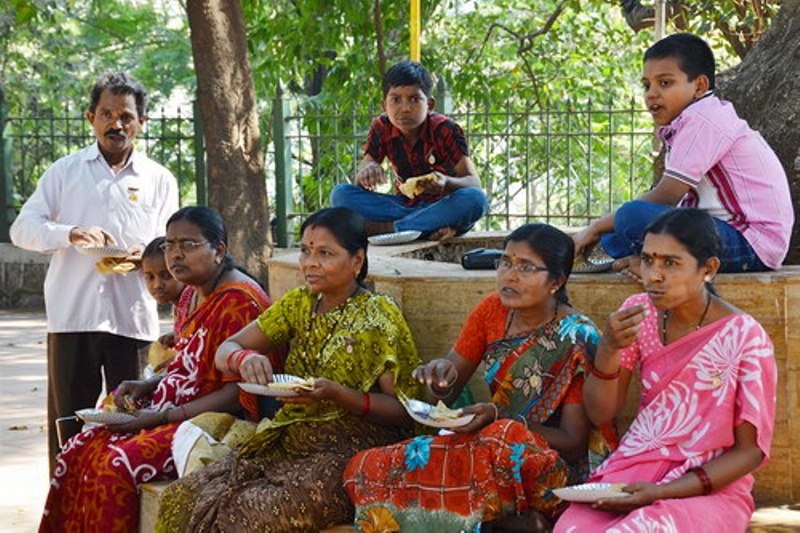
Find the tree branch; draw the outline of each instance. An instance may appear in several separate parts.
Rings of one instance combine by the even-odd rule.
[[[384,46],[384,32],[382,20],[381,1],[379,0],[374,0],[373,5],[373,18],[375,27],[377,51],[378,53],[378,61],[381,77],[382,79],[386,69],[387,59]]]
[[[535,38],[548,33],[557,19],[561,14],[565,8],[566,0],[562,0],[541,28],[528,34],[524,35],[519,38],[520,44],[518,51],[519,56],[531,50]]]

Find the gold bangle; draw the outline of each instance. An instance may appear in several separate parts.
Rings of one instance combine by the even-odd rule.
[[[496,404],[492,403],[494,402],[489,402],[489,406],[490,404],[494,409],[494,420],[492,421],[497,421],[497,420],[499,417],[499,409]]]

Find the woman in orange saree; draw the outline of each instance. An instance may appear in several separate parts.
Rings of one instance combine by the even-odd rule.
[[[206,411],[241,412],[241,404],[252,418],[257,415],[252,397],[240,399],[237,384],[227,382],[214,365],[214,352],[222,342],[257,317],[270,304],[267,295],[255,281],[236,268],[227,251],[227,237],[221,216],[206,207],[187,207],[178,211],[169,219],[164,247],[169,269],[175,278],[187,284],[184,296],[189,303],[189,313],[181,323],[175,347],[177,354],[164,373],[143,381],[124,381],[113,393],[115,403],[121,407],[132,402],[138,409],[133,420],[124,424],[88,426],[66,443],[56,461],[56,467],[39,530],[43,532],[136,531],[139,509],[138,485],[145,482],[176,477],[171,451],[172,437],[181,421]]]
[[[583,480],[598,459],[614,444],[614,432],[604,435],[590,426],[583,406],[582,387],[600,335],[593,323],[570,306],[565,287],[573,262],[572,239],[556,228],[543,224],[527,224],[508,235],[498,266],[497,291],[484,298],[471,312],[448,358],[434,360],[414,371],[417,380],[428,385],[433,398],[452,403],[482,362],[492,400],[463,408],[464,414],[474,415],[471,421],[446,435],[424,435],[394,445],[362,451],[351,460],[344,474],[345,489],[357,507],[356,522],[361,531],[482,531],[489,529],[532,531],[547,527],[565,506],[550,490]]]

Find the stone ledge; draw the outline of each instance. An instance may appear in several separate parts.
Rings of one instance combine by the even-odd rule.
[[[48,264],[50,256],[47,254],[25,250],[10,243],[0,243],[0,263],[23,263]]]
[[[49,255],[25,250],[8,243],[0,243],[0,308],[44,308],[43,285],[49,262]]]

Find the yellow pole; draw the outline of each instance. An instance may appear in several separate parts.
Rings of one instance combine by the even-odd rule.
[[[410,0],[410,18],[409,22],[410,38],[409,58],[413,61],[420,62],[420,0]]]

